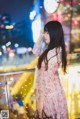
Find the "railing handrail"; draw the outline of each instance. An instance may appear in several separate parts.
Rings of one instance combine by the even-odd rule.
[[[32,69],[28,69],[16,71],[7,72],[3,71],[5,72],[0,72],[0,76],[7,75],[16,74],[26,72],[34,72],[35,70],[35,68],[30,68]]]

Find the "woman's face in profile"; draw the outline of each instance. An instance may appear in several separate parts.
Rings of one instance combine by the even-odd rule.
[[[48,32],[46,30],[44,33],[44,40],[46,43],[47,44],[51,43],[50,42],[50,37]]]

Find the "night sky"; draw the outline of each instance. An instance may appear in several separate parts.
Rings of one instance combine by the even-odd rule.
[[[33,6],[33,1],[35,0],[0,0],[0,13],[8,13],[12,16],[11,17],[12,22],[17,22],[22,20],[27,19],[27,15],[32,8]]]

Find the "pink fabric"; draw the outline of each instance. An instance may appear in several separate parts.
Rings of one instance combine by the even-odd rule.
[[[39,69],[35,69],[37,70],[36,82],[37,91],[36,94],[36,101],[37,111],[38,109],[40,116],[42,111],[44,108],[44,112],[49,116],[52,116],[53,118],[54,119],[55,119],[55,115],[57,115],[57,119],[68,119],[68,111],[66,99],[64,91],[62,86],[60,80],[58,72],[58,69],[60,65],[61,59],[61,53],[60,55],[61,50],[59,48],[59,52],[58,56],[56,56],[50,59],[50,57],[53,57],[51,56],[55,55],[56,51],[55,49],[51,50],[50,50],[47,55],[47,58],[51,60],[49,60],[48,65],[48,69],[49,70],[45,71],[45,65],[43,61],[42,64],[41,69],[38,70]]]

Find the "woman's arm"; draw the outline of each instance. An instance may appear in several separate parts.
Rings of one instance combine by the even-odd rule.
[[[33,54],[37,55],[38,56],[42,54],[44,50],[45,46],[45,42],[43,40],[43,34],[41,34],[38,39],[36,43],[34,45],[33,50]]]

